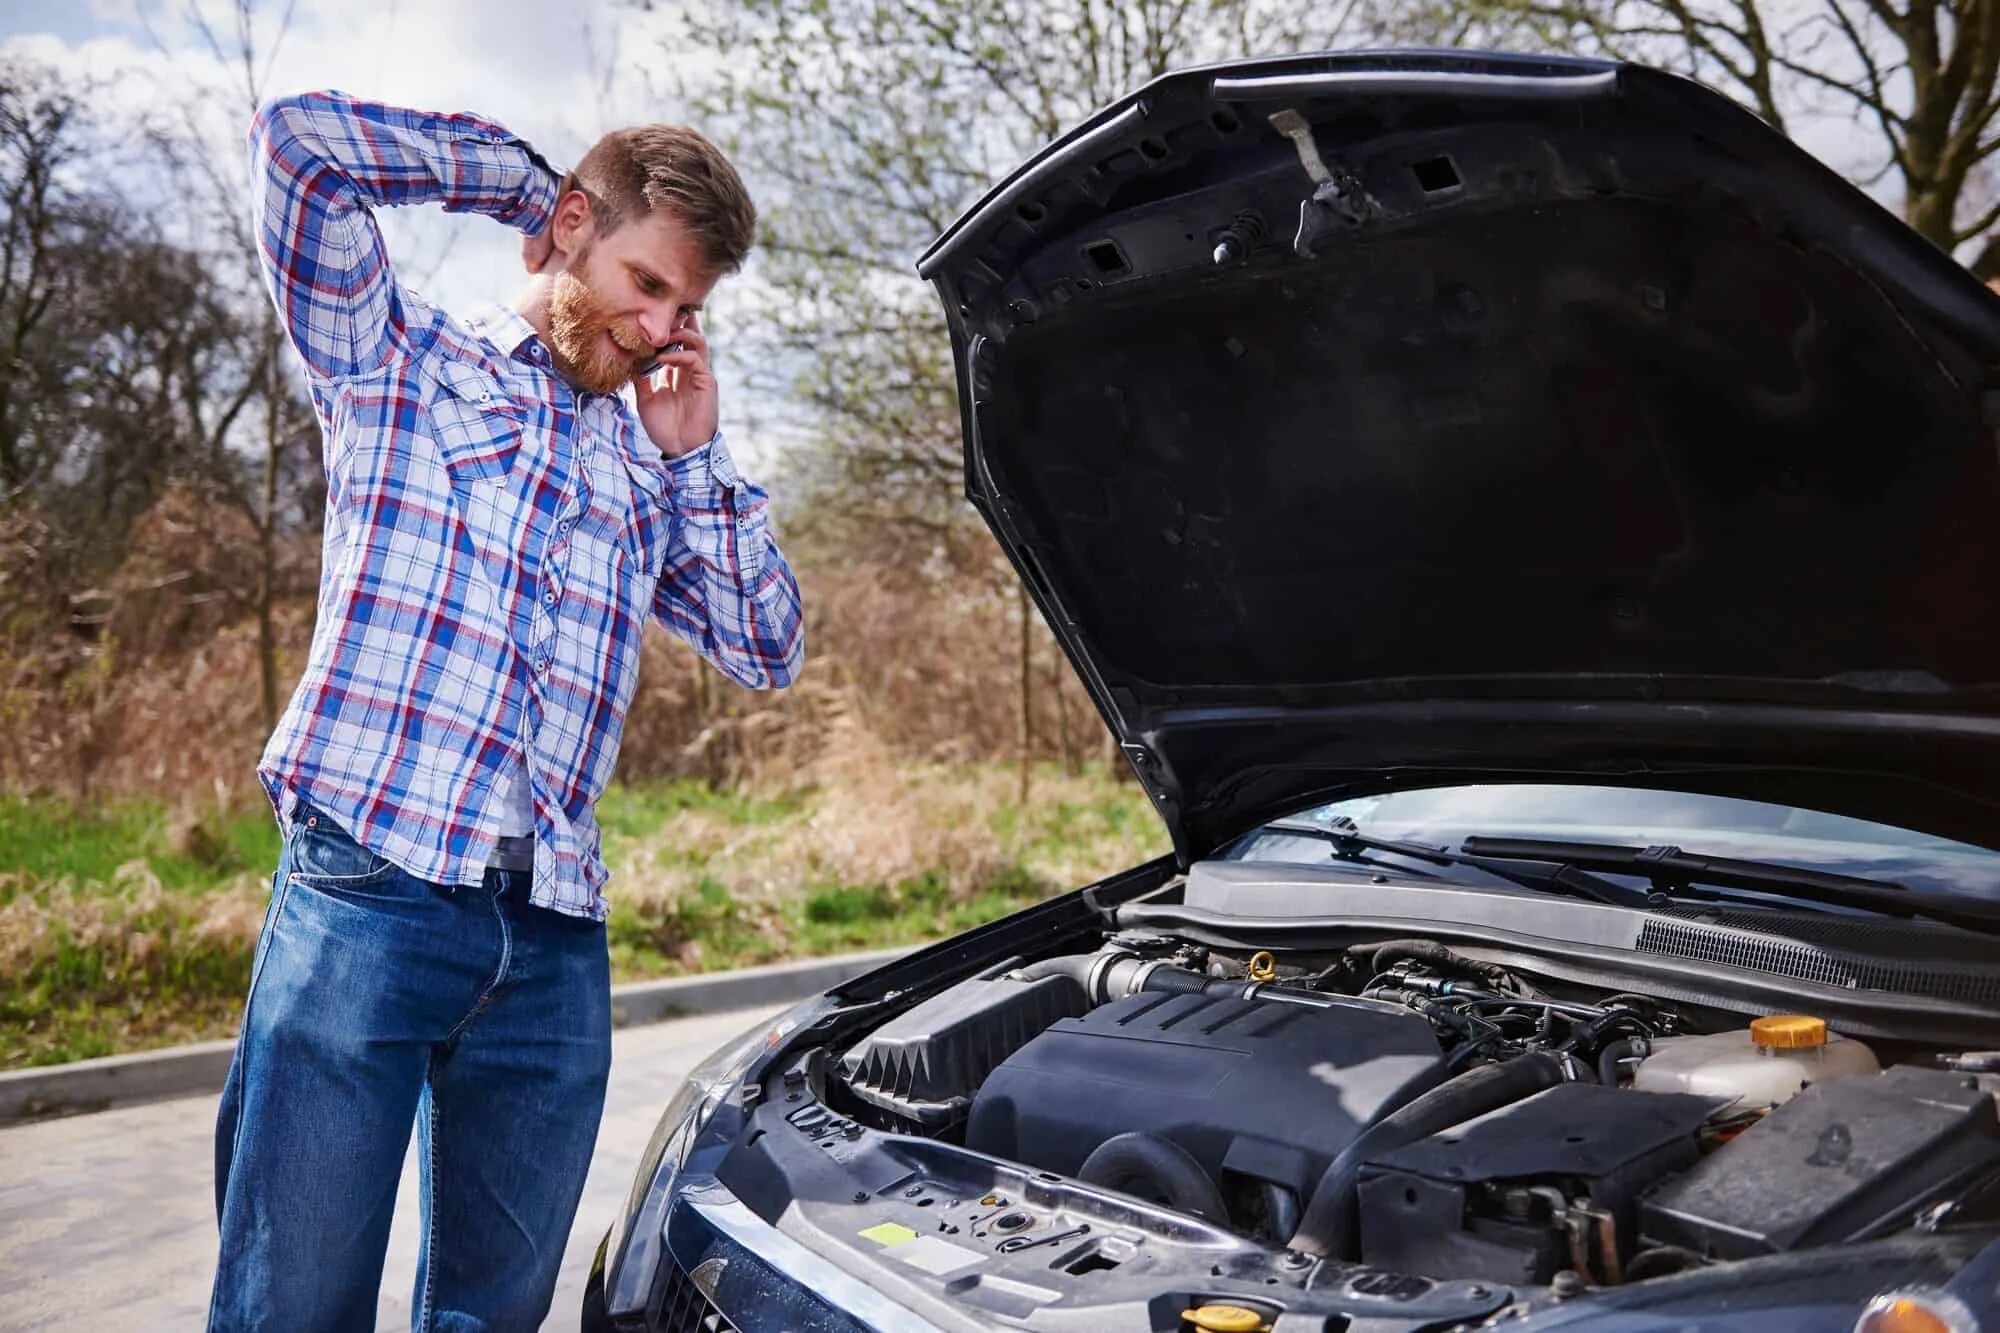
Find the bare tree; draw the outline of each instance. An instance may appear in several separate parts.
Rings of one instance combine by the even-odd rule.
[[[76,93],[63,89],[51,73],[17,60],[0,64],[0,259],[0,502],[19,498],[50,477],[58,460],[58,448],[47,432],[36,430],[37,417],[47,421],[46,395],[58,386],[65,364],[76,354],[79,330],[52,320],[75,277],[63,262],[64,253],[88,230],[94,203],[63,178],[68,167],[87,151],[82,105]]]
[[[201,259],[159,233],[154,221],[103,183],[117,176],[105,134],[86,111],[91,90],[64,87],[54,72],[15,60],[0,71],[0,314],[0,503],[27,503],[78,522],[68,540],[90,566],[114,560],[126,526],[154,500],[169,477],[205,466],[198,428],[210,365],[233,357],[242,333],[226,305],[215,298]]]
[[[272,303],[265,294],[256,241],[243,203],[244,182],[217,162],[216,144],[237,141],[267,94],[272,68],[290,32],[296,0],[266,7],[253,0],[232,0],[228,32],[219,29],[203,6],[190,0],[179,9],[179,20],[213,59],[225,84],[220,99],[180,99],[178,119],[154,127],[151,140],[190,207],[197,238],[210,244],[218,293],[244,324],[236,357],[209,362],[201,379],[190,373],[188,404],[220,493],[250,520],[258,536],[258,576],[248,598],[258,623],[259,701],[265,726],[275,726],[280,705],[274,617],[276,544],[283,517],[287,468],[314,434],[314,416],[298,389],[299,377]],[[232,446],[240,439],[253,440],[257,466],[251,475],[237,465]],[[155,18],[142,8],[140,16],[157,50],[171,50]]]
[[[1849,122],[1864,151],[1856,176],[1867,186],[1888,183],[1910,225],[1946,251],[1986,238],[2000,220],[2000,205],[1981,170],[2000,149],[2000,0],[1758,0],[1431,0],[1417,5],[1375,0],[1380,23],[1404,39],[1600,55],[1677,69],[1731,94],[1781,131],[1794,133],[1812,117],[1838,116]],[[1988,277],[2000,271],[2000,251],[1988,250],[1974,262]]]

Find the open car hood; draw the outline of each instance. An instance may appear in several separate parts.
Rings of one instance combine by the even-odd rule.
[[[1638,66],[1479,54],[1387,52],[1247,62],[1171,74],[1097,115],[1019,168],[940,238],[918,265],[944,300],[956,359],[970,498],[1001,541],[1189,861],[1268,818],[1320,799],[1440,781],[1567,777],[1701,790],[1839,811],[1992,845],[2000,842],[2000,301],[1957,264],[1750,114],[1698,84]]]

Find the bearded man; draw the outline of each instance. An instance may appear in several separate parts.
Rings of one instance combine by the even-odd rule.
[[[325,439],[327,494],[322,577],[310,660],[258,769],[286,834],[217,1126],[216,1183],[221,1242],[210,1329],[371,1329],[400,1168],[415,1124],[424,1208],[413,1329],[534,1330],[546,1315],[598,1128],[611,1048],[604,869],[594,805],[611,777],[649,613],[744,687],[782,687],[797,673],[803,649],[798,588],[766,525],[767,496],[740,476],[718,432],[718,391],[698,313],[719,278],[738,269],[754,238],[755,209],[728,159],[695,131],[657,124],[608,134],[565,176],[497,124],[312,93],[267,103],[251,127],[254,222],[276,307],[304,366]],[[371,209],[425,203],[485,214],[521,231],[530,283],[519,301],[454,318],[396,282]]]

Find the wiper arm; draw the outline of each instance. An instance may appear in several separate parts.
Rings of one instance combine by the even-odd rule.
[[[1694,884],[1787,895],[1811,902],[1869,911],[1897,917],[1923,917],[1977,931],[2000,934],[2000,905],[1913,891],[1898,883],[1766,862],[1689,854],[1677,846],[1638,847],[1550,840],[1475,836],[1463,839],[1462,851],[1474,860],[1548,862],[1650,879],[1656,891],[1665,893]]]
[[[1274,821],[1269,827],[1321,837],[1334,844],[1336,857],[1359,861],[1365,851],[1393,854],[1438,865],[1462,865],[1476,868],[1524,887],[1547,890],[1621,907],[1646,908],[1646,895],[1620,886],[1571,864],[1553,863],[1540,857],[1494,858],[1422,844],[1376,837],[1360,833],[1354,821],[1342,815],[1325,821],[1305,820]],[[1426,872],[1414,872],[1434,879]]]
[[[1440,878],[1432,872],[1388,863],[1366,853],[1386,852],[1439,864],[1449,864],[1434,848],[1355,836],[1343,831],[1342,825],[1351,830],[1352,823],[1343,819],[1331,823],[1297,819],[1283,819],[1270,822],[1265,828],[1319,838],[1331,844],[1334,858],[1428,879]]]

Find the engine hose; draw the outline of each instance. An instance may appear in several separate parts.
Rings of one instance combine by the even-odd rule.
[[[1346,1259],[1354,1257],[1357,1225],[1357,1190],[1361,1167],[1372,1157],[1434,1134],[1564,1082],[1563,1065],[1554,1055],[1532,1051],[1497,1064],[1484,1066],[1456,1075],[1361,1131],[1329,1165],[1314,1189],[1290,1248],[1321,1256]]]
[[[1660,1246],[1640,1251],[1626,1264],[1622,1275],[1625,1282],[1637,1282],[1687,1271],[1702,1266],[1706,1261],[1696,1252],[1676,1246]]]
[[[1013,980],[1026,982],[1060,975],[1077,984],[1089,1006],[1145,992],[1281,1002],[1320,1008],[1342,1007],[1389,1008],[1385,1003],[1332,995],[1240,979],[1211,978],[1192,970],[1116,950],[1093,954],[1058,956],[1021,966],[1005,974]]]
[[[1066,977],[1079,988],[1088,1007],[1138,993],[1141,989],[1200,994],[1208,979],[1200,974],[1113,948],[1094,953],[1051,957],[1015,969],[1005,975],[1012,980],[1029,982],[1052,976]]]
[[[1624,1060],[1646,1056],[1651,1050],[1650,1042],[1645,1037],[1633,1037],[1607,1043],[1600,1051],[1596,1062],[1599,1082],[1608,1087],[1619,1086],[1619,1066]]]
[[[1088,983],[1090,970],[1101,955],[1086,954],[1049,957],[1016,969],[1005,974],[1011,980],[1029,982],[1052,976],[1063,976],[1074,982],[1086,995],[1087,1002],[1096,1003],[1096,997],[1090,996]]]
[[[1174,1142],[1155,1135],[1135,1131],[1117,1135],[1103,1143],[1087,1157],[1077,1174],[1083,1182],[1147,1198],[1161,1198],[1175,1210],[1191,1213],[1225,1226],[1230,1220],[1220,1190],[1198,1160]]]
[[[1376,974],[1387,972],[1393,963],[1400,960],[1422,961],[1443,968],[1489,979],[1504,975],[1504,969],[1464,958],[1445,946],[1434,941],[1415,939],[1401,939],[1356,946],[1350,951],[1368,954],[1370,966]]]
[[[1296,1231],[1300,1218],[1300,1211],[1297,1196],[1292,1188],[1274,1181],[1264,1181],[1262,1187],[1272,1240],[1281,1243]]]
[[[1142,975],[1134,969],[1130,975],[1117,978],[1129,987],[1136,984],[1138,990],[1168,994],[1201,995],[1216,993],[1239,993],[1251,983],[1207,977],[1191,970],[1163,964]],[[1114,964],[1113,971],[1124,971]]]

